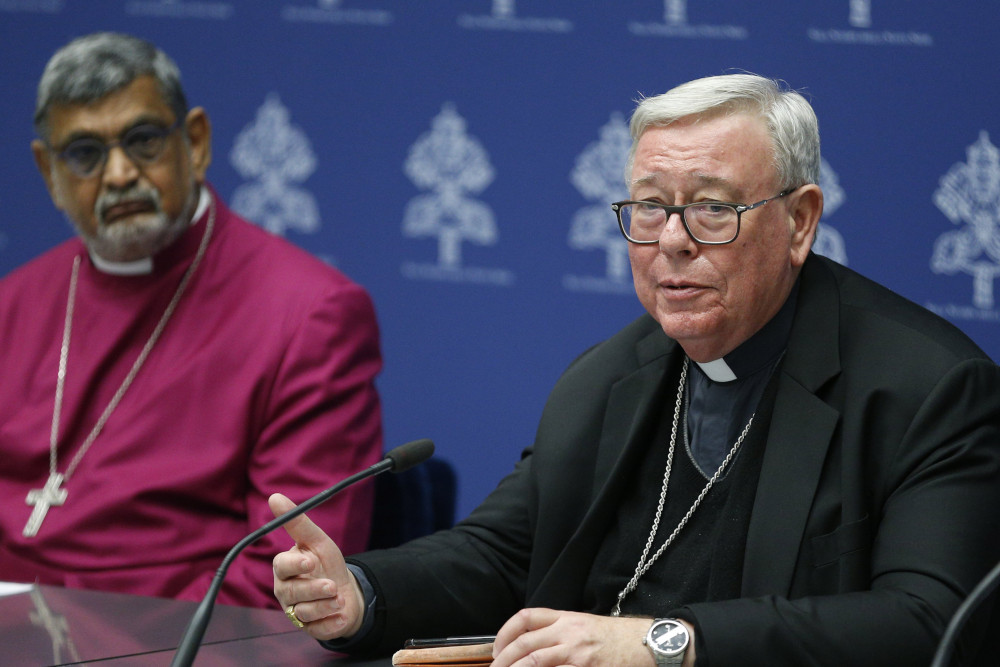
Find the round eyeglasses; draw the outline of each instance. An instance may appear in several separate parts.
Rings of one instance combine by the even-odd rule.
[[[61,150],[50,149],[79,177],[86,178],[94,176],[105,167],[110,150],[116,146],[120,146],[129,159],[139,165],[151,164],[159,158],[165,149],[167,137],[177,130],[184,122],[179,118],[173,125],[166,127],[150,124],[137,125],[128,130],[116,141],[106,143],[95,137],[85,137],[72,140]]]
[[[708,245],[721,245],[733,242],[739,234],[742,214],[785,196],[797,188],[792,188],[783,191],[772,197],[749,205],[721,202],[704,202],[682,205],[668,205],[651,201],[622,201],[611,204],[612,209],[616,212],[621,232],[630,243],[644,244],[657,244],[669,217],[676,213],[680,214],[683,225],[689,236],[697,243]]]

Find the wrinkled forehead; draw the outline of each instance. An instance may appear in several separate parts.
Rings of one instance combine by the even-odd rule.
[[[638,138],[635,156],[628,182],[629,186],[665,184],[680,180],[690,185],[723,187],[734,192],[745,188],[754,189],[759,184],[769,185],[777,179],[773,156],[773,142],[765,124],[757,116],[742,114],[692,118],[672,124],[650,126]]]

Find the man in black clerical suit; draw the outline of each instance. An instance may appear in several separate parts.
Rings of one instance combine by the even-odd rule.
[[[290,616],[334,650],[389,653],[406,638],[496,632],[494,667],[517,665],[928,665],[951,614],[1000,556],[1000,370],[975,344],[950,324],[888,290],[810,251],[823,204],[817,119],[804,97],[760,76],[739,74],[696,80],[640,102],[631,121],[633,144],[626,174],[631,199],[613,205],[627,240],[637,294],[648,313],[578,358],[563,374],[547,401],[534,444],[482,505],[456,527],[393,549],[345,560],[319,527],[302,517],[287,525],[298,546],[275,557],[275,594]],[[277,493],[270,505],[280,515],[293,504]]]

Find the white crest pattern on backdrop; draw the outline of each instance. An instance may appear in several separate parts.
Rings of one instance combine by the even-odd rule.
[[[491,13],[487,15],[462,14],[458,16],[457,23],[462,28],[476,30],[495,30],[517,32],[533,32],[566,33],[573,31],[574,27],[573,22],[565,18],[551,17],[538,17],[534,16],[522,17],[517,15],[516,0],[492,0]]]
[[[579,154],[569,180],[585,198],[594,204],[580,209],[573,215],[567,242],[573,250],[588,251],[598,250],[605,252],[606,264],[605,277],[570,275],[563,276],[563,286],[568,290],[632,294],[632,285],[626,242],[620,231],[609,203],[627,198],[628,193],[624,181],[624,172],[631,141],[627,123],[620,112],[613,112],[608,122],[599,131],[599,140],[591,143]]]
[[[840,232],[822,220],[827,220],[842,205],[846,198],[845,192],[839,183],[839,178],[837,174],[830,166],[825,159],[821,159],[819,184],[823,192],[824,198],[824,208],[822,218],[818,226],[816,235],[812,249],[816,253],[827,257],[844,265],[848,264],[845,242]]]
[[[257,112],[255,121],[247,126],[237,135],[230,157],[230,163],[243,178],[254,180],[236,187],[232,197],[232,209],[275,234],[283,235],[289,229],[304,233],[314,233],[320,229],[319,209],[313,194],[294,185],[305,181],[316,170],[316,158],[308,138],[302,130],[291,124],[289,111],[281,102],[277,93],[271,92]]]
[[[402,270],[406,277],[436,280],[489,283],[508,285],[513,282],[512,273],[504,270],[463,267],[462,243],[469,242],[484,246],[496,245],[498,238],[498,229],[492,209],[486,204],[470,196],[482,192],[494,179],[495,173],[486,150],[478,140],[468,134],[465,121],[451,103],[445,103],[441,111],[432,121],[432,129],[419,137],[411,147],[404,165],[404,172],[418,188],[430,192],[412,198],[406,206],[402,226],[404,236],[410,238],[437,237],[438,260],[436,265],[405,263]]]
[[[59,14],[64,8],[67,0],[7,0],[0,3],[0,12],[14,13]]]
[[[281,16],[283,20],[290,22],[343,25],[386,26],[393,22],[394,16],[390,11],[373,8],[363,9],[344,6],[344,0],[315,0],[311,5],[289,4],[282,8]]]
[[[183,19],[205,19],[226,20],[232,18],[234,11],[234,4],[230,2],[221,2],[197,0],[133,0],[125,4],[124,11],[127,15],[160,18]]]
[[[941,179],[933,197],[934,204],[959,229],[942,233],[935,242],[930,266],[935,273],[952,275],[964,272],[972,277],[972,302],[975,308],[986,312],[975,313],[952,306],[946,311],[949,316],[982,319],[997,319],[1000,314],[995,312],[994,284],[1000,269],[1000,151],[991,143],[987,132],[982,130],[978,140],[967,148],[967,162],[954,164]]]
[[[835,43],[852,45],[918,47],[930,47],[934,45],[933,35],[915,30],[889,29],[874,29],[872,13],[872,0],[839,0],[847,3],[845,17],[849,28],[839,27],[823,28],[809,27],[806,34],[810,40],[820,43]],[[886,0],[880,0],[880,3],[886,3]]]
[[[644,36],[678,38],[705,39],[744,40],[749,37],[749,32],[745,27],[741,26],[711,23],[690,24],[688,20],[688,0],[663,0],[663,22],[645,21],[632,21],[628,23],[628,29],[633,35]]]
[[[871,0],[850,0],[849,11],[849,22],[851,26],[858,28],[867,28],[871,27]]]

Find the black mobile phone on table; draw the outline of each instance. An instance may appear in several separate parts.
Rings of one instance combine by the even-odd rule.
[[[436,638],[409,639],[405,641],[404,648],[428,648],[473,645],[490,643],[495,640],[495,635],[472,635],[470,636],[463,636]]]

